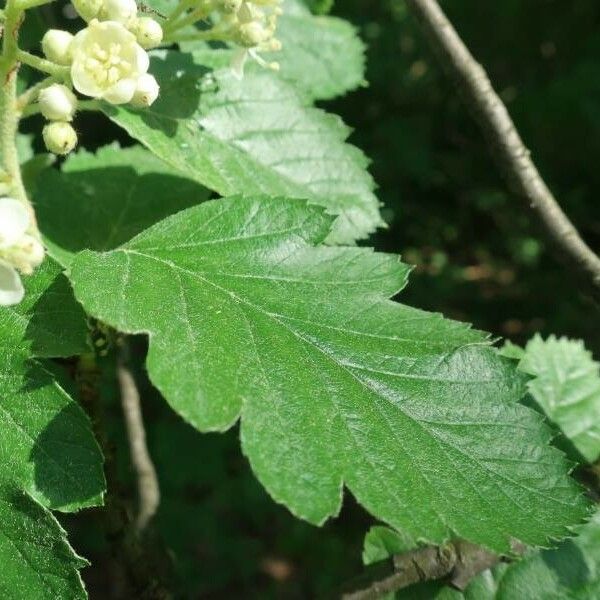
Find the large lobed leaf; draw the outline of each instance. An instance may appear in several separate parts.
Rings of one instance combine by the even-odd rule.
[[[302,95],[292,86],[266,71],[249,74],[241,83],[226,69],[210,72],[190,54],[155,52],[151,68],[161,84],[161,96],[151,108],[140,111],[106,105],[102,109],[116,122],[163,160],[186,176],[223,195],[241,193],[304,198],[327,208],[330,213],[340,216],[330,236],[330,242],[347,243],[367,236],[382,224],[378,202],[372,191],[374,184],[367,170],[367,159],[358,149],[345,143],[349,131],[339,118],[307,105]]]
[[[507,552],[511,537],[539,545],[566,533],[565,526],[575,523],[586,513],[586,503],[567,474],[569,468],[560,452],[548,446],[550,435],[537,413],[518,404],[522,381],[512,366],[487,345],[486,337],[463,325],[387,300],[404,286],[409,269],[395,258],[359,248],[313,247],[327,237],[332,219],[319,208],[283,198],[251,197],[211,201],[169,217],[112,252],[83,252],[72,261],[70,276],[77,296],[87,311],[124,332],[149,333],[150,346],[147,364],[150,377],[176,411],[201,431],[227,429],[242,415],[241,442],[255,472],[273,497],[307,520],[318,524],[339,511],[344,483],[369,511],[412,537],[438,543],[456,535]]]

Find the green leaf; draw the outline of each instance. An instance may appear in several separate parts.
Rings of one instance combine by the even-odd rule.
[[[409,551],[417,547],[417,541],[399,532],[384,526],[373,526],[366,535],[364,540],[363,555],[363,564],[369,565],[386,559],[394,555]]]
[[[227,70],[212,72],[194,62],[192,55],[173,52],[158,52],[153,59],[151,69],[161,83],[161,97],[149,110],[139,111],[106,105],[102,108],[112,119],[166,162],[183,174],[224,195],[240,193],[304,198],[327,208],[330,213],[340,215],[329,242],[344,243],[365,237],[382,224],[377,201],[372,192],[374,183],[366,170],[367,160],[359,150],[343,142],[350,132],[338,118],[306,105],[305,99],[290,85],[268,72],[249,74],[241,83]]]
[[[501,580],[496,598],[498,600],[512,600],[516,598],[525,598],[529,600],[566,599],[589,600],[600,597],[600,513],[596,513],[592,520],[578,529],[578,536],[564,541],[555,549],[534,552],[523,560],[510,566]]]
[[[554,422],[588,462],[594,462],[600,455],[600,365],[592,359],[592,354],[585,349],[583,342],[550,336],[545,342],[539,335],[528,342],[519,368],[534,377],[528,384],[529,392],[548,417]]]
[[[32,353],[42,356],[66,356],[85,349],[85,323],[83,311],[75,302],[69,285],[55,263],[49,260],[33,275],[26,279],[27,295],[20,306],[0,309],[0,466],[0,483],[22,487],[44,506],[69,512],[102,503],[104,484],[101,453],[92,433],[89,420],[78,404],[74,402],[43,367],[31,358]]]
[[[353,26],[345,20],[334,17],[313,16],[302,2],[288,1],[284,6],[284,14],[278,19],[277,37],[282,43],[282,50],[264,55],[266,60],[279,62],[280,67],[278,77],[295,84],[313,100],[325,100],[334,98],[365,84],[364,74],[365,68],[365,47]],[[202,64],[216,68],[229,66],[235,49],[216,49],[204,42],[189,42],[180,44],[182,50],[195,52],[202,57]],[[246,66],[246,73],[258,73],[264,68],[251,60]]]
[[[34,275],[23,278],[26,291],[24,300],[16,307],[0,309],[0,340],[12,340],[22,348],[27,348],[32,355],[39,357],[65,357],[77,355],[88,351],[86,316],[79,304],[75,300],[70,284],[54,260],[47,258]]]
[[[66,541],[65,533],[50,513],[25,494],[5,485],[0,485],[0,587],[0,596],[7,600],[41,600],[50,598],[76,600],[87,598],[78,570],[86,565],[86,561],[77,556]]]
[[[206,200],[210,192],[191,179],[187,178],[141,147],[121,148],[117,145],[101,148],[95,155],[82,151],[70,157],[63,165],[62,172],[53,169],[47,173],[35,197],[37,215],[49,252],[64,265],[68,265],[75,253],[85,249],[106,250],[116,247],[168,215]]]
[[[344,482],[360,502],[377,517],[413,537],[436,543],[459,536],[505,552],[512,537],[538,545],[566,533],[566,526],[580,521],[588,505],[567,473],[569,468],[562,454],[549,446],[550,434],[537,413],[516,403],[523,390],[514,367],[487,345],[486,337],[466,326],[387,300],[404,286],[409,269],[395,257],[357,248],[315,247],[327,236],[332,219],[320,209],[292,199],[256,197],[227,199],[204,203],[164,220],[116,250],[104,253],[82,252],[72,263],[70,276],[78,299],[90,313],[124,332],[149,333],[150,341],[147,365],[151,379],[178,413],[201,431],[226,430],[241,416],[241,442],[256,474],[274,498],[300,517],[319,524],[340,510]]]

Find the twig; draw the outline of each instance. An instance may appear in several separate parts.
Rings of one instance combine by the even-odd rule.
[[[579,272],[583,274],[596,288],[600,288],[600,259],[585,242],[561,208],[535,166],[505,106],[494,90],[484,69],[474,58],[440,7],[436,0],[406,0],[407,4],[416,16],[447,74],[453,79],[479,124],[492,148],[496,160],[510,187],[524,202],[526,207],[532,209],[549,239]]]
[[[124,360],[120,360],[117,369],[117,375],[120,387],[122,408],[125,419],[132,463],[136,472],[139,504],[136,520],[136,533],[142,533],[157,511],[160,501],[160,493],[156,471],[147,447],[145,430],[143,421],[140,397],[133,375],[126,365]]]
[[[81,399],[91,418],[94,432],[104,454],[107,489],[104,508],[101,512],[112,557],[111,583],[115,588],[113,596],[121,598],[138,598],[142,600],[172,600],[173,596],[168,587],[171,577],[171,559],[166,549],[161,543],[160,539],[147,533],[142,539],[132,528],[129,509],[119,482],[116,455],[116,448],[109,438],[106,429],[106,418],[103,399],[100,394],[102,373],[94,355],[90,353],[82,356],[78,361],[76,373]]]
[[[383,576],[380,576],[359,588],[342,596],[343,600],[373,600],[415,584],[430,581],[448,578],[450,583],[455,587],[462,590],[474,576],[496,564],[501,558],[485,549],[465,541],[459,541],[440,547],[427,546],[407,553],[395,556],[393,569]]]

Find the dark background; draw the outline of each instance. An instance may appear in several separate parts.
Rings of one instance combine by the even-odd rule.
[[[339,114],[356,130],[351,140],[369,155],[389,228],[368,241],[380,250],[398,253],[417,267],[401,301],[474,323],[476,327],[523,344],[534,332],[584,338],[588,347],[600,355],[600,332],[597,310],[573,274],[550,253],[521,204],[507,193],[478,131],[432,57],[402,0],[338,0],[333,12],[355,23],[368,45],[368,86],[324,107]],[[339,585],[360,572],[362,539],[372,520],[348,497],[341,517],[320,530],[298,521],[272,502],[252,476],[239,448],[236,430],[223,435],[199,435],[173,414],[143,378],[141,373],[150,448],[158,468],[163,497],[158,519],[158,534],[169,550],[178,598],[310,598],[333,594]],[[600,167],[600,5],[597,0],[452,0],[442,3],[462,36],[489,72],[549,185],[591,246],[600,249]],[[111,566],[96,512],[63,519],[76,548],[94,564],[83,572],[93,599],[112,597]],[[104,389],[125,495],[135,499],[116,395],[107,362]],[[94,115],[79,123],[89,149],[123,135]]]

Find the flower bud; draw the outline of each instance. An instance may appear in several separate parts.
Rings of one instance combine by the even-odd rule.
[[[77,144],[77,134],[71,125],[66,122],[56,121],[48,124],[44,127],[42,133],[45,144],[48,150],[54,154],[65,155],[71,152]]]
[[[137,5],[135,0],[104,0],[104,5],[100,16],[107,19],[105,20],[115,21],[127,26],[132,24],[137,14]]]
[[[138,43],[145,49],[150,49],[158,47],[163,40],[163,31],[161,25],[153,19],[149,17],[141,17],[136,20],[132,28],[132,31],[136,36]]]
[[[140,76],[137,82],[137,86],[131,104],[136,107],[148,107],[154,103],[159,94],[159,85],[154,77],[148,73]]]
[[[68,65],[72,62],[71,47],[71,43],[74,36],[66,31],[51,29],[46,32],[42,39],[42,50],[47,59],[60,65]]]
[[[71,121],[76,110],[77,104],[77,98],[69,88],[61,84],[53,84],[41,90],[39,94],[39,104],[41,112],[46,119],[54,121]]]
[[[87,22],[91,21],[93,19],[98,17],[103,6],[104,2],[103,0],[72,0],[72,3],[77,13]]]

